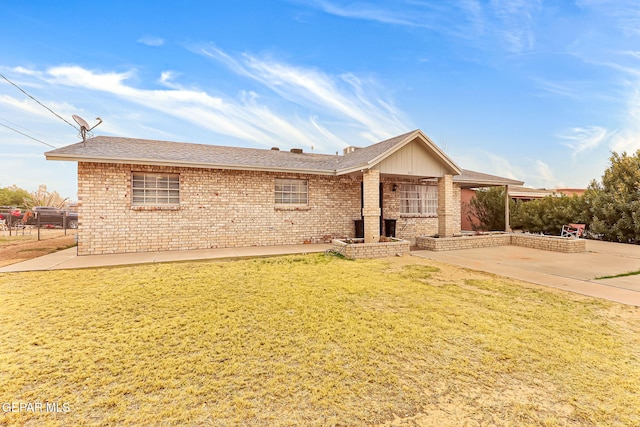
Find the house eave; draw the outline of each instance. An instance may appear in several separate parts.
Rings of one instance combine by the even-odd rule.
[[[45,153],[46,160],[85,162],[121,164],[143,165],[173,167],[183,167],[205,169],[237,170],[288,173],[336,176],[336,170],[300,169],[302,168],[285,168],[270,166],[266,167],[230,164],[220,164],[184,161],[162,161],[151,159],[126,159],[85,156],[75,156],[53,155]]]
[[[454,183],[459,185],[462,188],[474,188],[487,187],[517,185],[523,185],[524,181],[510,180],[463,180],[454,178]]]

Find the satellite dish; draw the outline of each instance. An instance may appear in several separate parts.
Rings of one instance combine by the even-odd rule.
[[[87,131],[90,127],[86,121],[81,117],[77,115],[72,115],[72,117],[80,127],[86,129]]]
[[[83,141],[83,143],[86,143],[86,137],[88,132],[89,132],[100,124],[102,123],[102,119],[98,117],[95,119],[99,121],[92,127],[90,127],[88,123],[81,117],[77,115],[72,115],[72,117],[80,127],[80,133],[82,137]]]

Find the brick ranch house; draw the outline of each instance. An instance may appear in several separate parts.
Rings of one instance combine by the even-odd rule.
[[[491,185],[521,185],[521,182],[461,169],[419,129],[366,147],[347,147],[342,155],[311,154],[298,149],[287,151],[235,147],[99,136],[45,153],[47,160],[78,161],[78,255],[290,244],[327,241],[336,237],[355,237],[354,220],[363,220],[365,242],[377,241],[385,232],[385,219],[397,219],[395,236],[406,239],[421,235],[451,236],[461,232],[461,189]]]

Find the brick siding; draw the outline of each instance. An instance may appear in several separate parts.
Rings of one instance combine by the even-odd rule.
[[[80,255],[247,246],[293,244],[327,241],[336,238],[354,235],[354,219],[360,219],[360,179],[356,177],[333,177],[249,171],[239,171],[78,162],[79,223],[78,250]],[[132,172],[180,173],[180,206],[173,208],[131,207],[131,176]],[[303,208],[277,208],[274,202],[274,178],[299,178],[308,180],[309,204]]]
[[[411,184],[415,184],[415,181],[382,177],[381,180],[383,184],[383,210],[382,214],[384,219],[397,219],[395,237],[403,239],[409,240],[421,235],[433,235],[438,234],[439,228],[438,229],[439,217],[436,215],[432,216],[410,215],[400,213],[400,193],[399,186],[404,183]],[[453,215],[449,217],[450,225],[454,231],[454,234],[458,234],[461,229],[461,207],[460,200],[461,190],[458,185],[453,184],[451,193],[453,198]],[[396,191],[393,191],[393,184],[397,185]],[[387,231],[382,231],[385,235]]]
[[[79,216],[78,251],[80,255],[271,245],[329,242],[332,238],[355,237],[354,220],[361,219],[361,176],[330,176],[250,171],[244,171],[102,163],[78,162],[78,212]],[[180,205],[173,207],[143,207],[131,205],[132,171],[180,174]],[[413,217],[400,215],[399,191],[392,191],[393,185],[411,181],[380,177],[383,187],[383,217],[397,219],[396,236],[407,240],[422,234],[435,234],[438,229],[438,217]],[[274,178],[308,179],[309,204],[304,207],[276,207],[274,199]],[[460,189],[454,185],[453,191],[457,213],[453,218],[457,231],[460,223],[459,206]],[[372,210],[378,212],[377,204]]]

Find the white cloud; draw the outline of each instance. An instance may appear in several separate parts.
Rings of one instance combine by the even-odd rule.
[[[616,152],[621,153],[621,152],[634,153],[638,150],[640,150],[640,129],[637,128],[633,129],[628,129],[618,133],[612,138],[611,149]]]
[[[613,0],[580,0],[575,3],[580,7],[592,10],[602,16],[611,17],[617,28],[627,36],[640,35],[640,5],[637,1]]]
[[[599,126],[586,126],[584,127],[576,127],[563,134],[556,136],[566,141],[562,144],[570,148],[571,148],[573,156],[590,151],[605,143],[611,139],[615,132],[609,132],[606,128]]]
[[[576,87],[575,89],[576,83],[571,84],[554,82],[540,78],[534,78],[533,81],[543,90],[554,95],[559,95],[564,97],[573,98],[577,98]]]
[[[142,37],[137,40],[137,42],[148,46],[157,47],[164,45],[165,41],[163,38],[152,36],[147,35]]]
[[[518,53],[533,48],[535,40],[534,31],[534,27],[536,16],[541,8],[541,4],[540,0],[491,0],[490,5],[491,10],[497,18],[501,25],[495,29],[500,34],[507,45],[508,50],[514,53]]]
[[[202,52],[228,66],[231,71],[261,85],[262,90],[238,90],[238,94],[211,94],[199,89],[185,87],[178,82],[179,74],[171,70],[163,71],[157,80],[164,88],[145,89],[136,87],[137,73],[135,69],[120,72],[91,70],[75,65],[54,66],[44,71],[21,68],[20,73],[40,84],[46,84],[53,88],[61,86],[70,87],[82,92],[85,99],[90,98],[88,92],[101,92],[120,99],[123,110],[128,102],[186,121],[200,128],[263,146],[292,144],[330,151],[353,142],[337,139],[337,132],[348,129],[351,134],[355,129],[359,138],[365,138],[375,142],[414,129],[389,99],[379,96],[383,92],[373,79],[347,73],[337,76],[332,76],[316,69],[297,66],[246,54],[234,57],[218,49],[211,48]],[[19,108],[30,114],[47,115],[29,102],[2,95],[0,102]],[[82,114],[82,109],[70,104],[57,104],[56,108],[67,115]],[[105,120],[102,131],[118,129]],[[161,119],[154,119],[157,127],[162,127]],[[275,111],[271,105],[277,105],[280,111]],[[104,118],[108,117],[102,112],[98,112]]]
[[[552,171],[550,166],[546,163],[540,160],[538,160],[535,162],[537,174],[535,181],[539,187],[548,188],[554,188],[563,185],[557,179]],[[538,185],[541,183],[543,185]]]
[[[373,21],[389,24],[416,27],[430,27],[420,14],[416,13],[411,14],[400,8],[382,8],[375,5],[360,2],[342,6],[333,2],[320,0],[320,1],[311,2],[328,14],[342,17],[349,18]],[[419,6],[425,6],[424,3]]]
[[[173,71],[169,70],[167,71],[163,71],[159,79],[159,83],[169,88],[176,89],[182,89],[182,86],[179,85],[173,82],[178,77],[178,73],[177,73]]]
[[[468,40],[477,45],[481,37],[498,38],[502,45],[511,53],[519,53],[533,48],[535,41],[535,22],[542,5],[541,0],[493,0],[487,5],[477,0],[460,0],[454,3],[442,2],[407,1],[377,4],[373,2],[341,2],[325,0],[307,1],[308,6],[317,8],[328,14],[345,18],[377,22],[383,24],[426,29],[454,37]],[[491,48],[495,43],[490,43],[485,46]]]
[[[346,125],[355,126],[361,129],[360,134],[376,142],[399,133],[405,132],[413,128],[400,110],[396,108],[390,100],[381,97],[381,89],[374,80],[360,77],[353,74],[346,73],[339,76],[331,76],[317,69],[296,66],[273,60],[261,58],[248,54],[235,58],[214,47],[199,49],[199,53],[221,62],[238,75],[250,78],[259,82],[282,98],[295,105],[315,112],[314,127],[318,125],[320,115],[341,121]]]
[[[486,18],[484,14],[482,4],[477,0],[460,0],[458,4],[464,14],[474,30],[474,34],[481,34],[485,33],[485,22]]]
[[[525,180],[527,174],[525,170],[517,166],[516,162],[511,159],[480,149],[465,149],[461,151],[457,150],[456,152],[449,153],[457,164],[462,168],[481,172],[498,176],[522,181]]]

